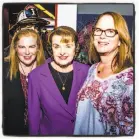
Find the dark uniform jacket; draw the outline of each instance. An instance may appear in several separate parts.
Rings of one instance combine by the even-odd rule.
[[[24,126],[24,117],[25,103],[25,99],[20,80],[20,74],[18,71],[17,76],[18,77],[14,78],[11,82],[8,75],[9,65],[8,63],[4,63],[3,68],[3,123],[2,128],[3,126],[3,134],[6,135],[26,135],[28,134],[28,130],[26,126]]]

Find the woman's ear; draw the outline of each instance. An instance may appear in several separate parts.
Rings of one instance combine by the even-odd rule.
[[[121,44],[121,41],[119,39],[118,46],[122,45]]]

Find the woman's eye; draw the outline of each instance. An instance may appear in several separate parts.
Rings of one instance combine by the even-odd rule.
[[[53,45],[53,48],[59,48],[59,45]]]
[[[95,32],[101,32],[101,29],[97,29],[96,27]]]
[[[37,45],[34,45],[30,46],[30,48],[35,48],[36,46]]]
[[[20,46],[20,45],[17,47],[22,48],[26,48],[24,46]]]
[[[65,47],[70,48],[71,48],[71,45],[68,45]]]
[[[112,30],[106,30],[110,33],[114,33],[114,31]]]
[[[59,48],[59,46],[54,46],[54,48]]]
[[[99,29],[97,30],[96,31],[96,32],[100,32],[102,30]]]

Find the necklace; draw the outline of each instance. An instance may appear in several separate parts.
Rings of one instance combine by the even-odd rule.
[[[111,70],[111,65],[110,66],[109,65],[104,67],[104,66],[101,66],[100,65],[97,67],[97,72],[99,74],[101,73],[102,74],[102,73],[105,74],[105,73],[108,73],[109,70],[109,73],[112,73],[112,70]],[[105,72],[106,70],[107,72]],[[107,69],[107,70],[106,69]]]
[[[101,74],[99,73],[103,71],[103,68],[98,67],[97,72],[99,74]]]
[[[97,72],[99,75],[101,71],[99,70]]]
[[[64,92],[65,88],[66,90],[65,85],[68,78],[69,73],[65,76],[65,80],[63,80],[59,73],[60,72],[57,72],[59,77],[62,84],[62,89]]]
[[[23,72],[26,77],[26,81],[28,82],[27,74],[25,72],[23,68],[21,63],[19,62],[20,65]],[[29,74],[31,72],[35,62],[32,64]]]

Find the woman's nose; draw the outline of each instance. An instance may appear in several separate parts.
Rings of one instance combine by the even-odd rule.
[[[106,36],[105,32],[103,31],[100,36],[101,38],[105,38]]]
[[[29,48],[26,48],[25,50],[25,54],[28,55],[30,54]]]
[[[61,55],[65,54],[65,48],[63,47],[61,47],[60,52]]]

